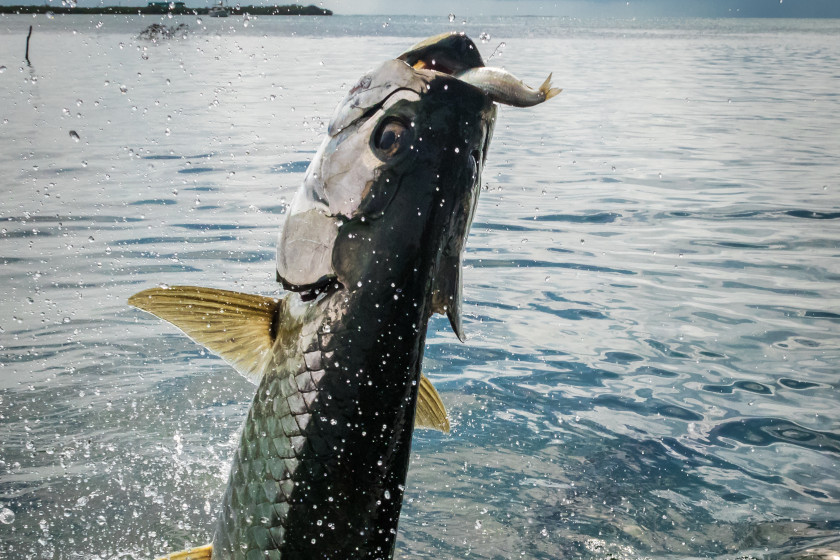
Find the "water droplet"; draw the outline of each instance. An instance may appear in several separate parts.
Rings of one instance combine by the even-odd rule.
[[[7,524],[12,524],[15,519],[15,513],[10,509],[5,507],[0,510],[0,523]]]
[[[487,32],[481,32],[479,36],[479,40],[480,39],[482,43],[486,43],[490,41],[491,37],[491,35]]]
[[[120,89],[121,93],[126,94],[128,90],[127,86],[123,85],[121,85],[119,89]]]
[[[4,73],[6,70],[6,66],[2,65],[0,65],[0,74]]]
[[[391,496],[389,491],[387,490],[386,489],[384,493],[384,497],[386,500],[390,500]]]
[[[480,530],[482,527],[482,523],[480,520],[476,520],[475,523],[475,528],[476,530]]]
[[[69,131],[69,135],[75,142],[79,142],[80,141],[80,137],[78,133],[74,130],[70,130],[72,131]]]
[[[455,14],[451,13],[448,16],[449,21],[450,23],[454,23],[456,17]]]

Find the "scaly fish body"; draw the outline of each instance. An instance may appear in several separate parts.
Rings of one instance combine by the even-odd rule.
[[[277,276],[290,293],[280,299],[195,287],[154,288],[132,296],[130,303],[169,321],[259,383],[234,457],[213,540],[213,559],[392,559],[414,424],[448,429],[445,413],[435,391],[420,373],[428,320],[433,312],[445,313],[461,338],[461,254],[478,198],[481,175],[496,114],[493,97],[450,74],[481,63],[474,44],[463,35],[447,35],[421,45],[360,79],[337,109],[324,142],[310,166],[283,225],[278,244]],[[444,73],[423,56],[431,51],[450,66]]]
[[[213,543],[215,558],[250,558],[251,551],[275,553],[277,558],[391,558],[408,462],[423,345],[428,305],[409,306],[393,298],[394,290],[379,297],[361,289],[348,297],[338,291],[318,301],[299,303],[299,320],[276,341],[270,366],[254,398],[236,454]],[[418,273],[398,288],[406,292],[429,280]]]

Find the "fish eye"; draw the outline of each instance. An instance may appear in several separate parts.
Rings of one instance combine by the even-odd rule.
[[[408,126],[400,120],[394,119],[388,119],[381,124],[374,135],[373,140],[373,145],[382,157],[390,158],[402,152],[409,145],[408,134]]]

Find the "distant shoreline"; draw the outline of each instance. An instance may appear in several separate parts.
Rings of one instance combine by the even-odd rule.
[[[170,13],[174,15],[204,15],[208,13],[209,7],[193,8],[178,6],[169,10],[154,6],[137,7],[121,6],[77,7],[73,8],[57,6],[34,5],[4,6],[0,5],[0,14],[51,14],[112,15],[147,15],[166,14]],[[225,6],[226,11],[231,15],[240,15],[244,14],[257,15],[307,16],[333,16],[333,11],[312,5],[307,6],[295,5],[275,5],[273,6]]]

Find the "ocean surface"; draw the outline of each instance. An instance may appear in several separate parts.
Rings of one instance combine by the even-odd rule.
[[[459,343],[441,316],[430,323],[424,371],[439,389],[455,425],[451,435],[417,430],[396,555],[400,559],[836,558],[840,547],[840,36],[840,20],[578,20],[563,18],[450,18],[284,17],[0,16],[0,559],[145,559],[209,541],[231,454],[255,387],[169,325],[126,305],[131,293],[161,284],[191,284],[276,295],[274,237],[337,102],[362,73],[429,35],[452,29],[468,31],[488,59],[536,86],[551,71],[562,95],[528,111],[501,106],[465,260],[465,343]],[[188,33],[154,42],[137,37],[151,23],[188,24]],[[31,24],[30,66],[22,59]]]

